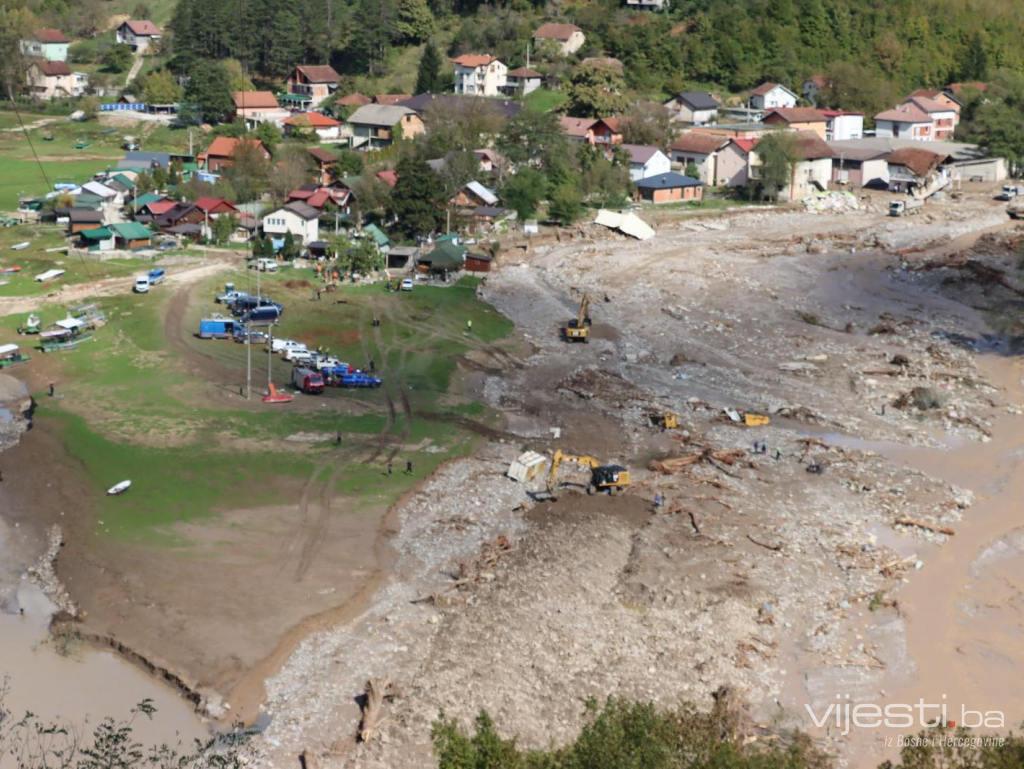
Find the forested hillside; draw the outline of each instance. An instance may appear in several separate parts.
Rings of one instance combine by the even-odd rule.
[[[912,87],[941,85],[954,80],[983,79],[996,69],[1024,67],[1024,0],[677,0],[668,14],[636,13],[624,10],[618,0],[559,4],[559,15],[580,25],[588,36],[582,55],[610,54],[626,63],[627,83],[640,93],[657,96],[691,83],[714,84],[736,92],[768,78],[795,84],[811,73],[828,73],[849,87],[857,101],[882,103]],[[546,11],[544,2],[523,0],[485,4],[468,0],[233,0],[217,4],[202,0],[179,0],[172,27],[179,66],[194,58],[236,58],[258,75],[281,78],[293,61],[331,61],[342,73],[386,74],[395,47],[416,44],[442,32],[451,54],[472,50],[493,52],[513,67],[524,63],[530,34]]]

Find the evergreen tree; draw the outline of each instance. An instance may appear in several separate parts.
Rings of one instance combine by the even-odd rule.
[[[276,9],[271,26],[271,34],[267,40],[266,53],[261,68],[263,73],[273,76],[282,77],[286,76],[296,64],[303,58],[304,46],[299,18],[290,4],[279,4]]]
[[[235,108],[227,72],[218,61],[198,60],[192,66],[187,87],[184,94],[184,100],[195,108],[198,118],[204,121],[214,123],[221,122],[234,113]]]
[[[397,181],[392,193],[391,210],[397,220],[397,228],[410,238],[429,234],[437,230],[444,217],[445,202],[438,177],[425,162],[411,156],[401,160],[396,167]]]
[[[966,47],[958,78],[964,81],[985,81],[988,74],[988,59],[983,40],[980,34],[976,33],[971,38]]]
[[[425,47],[420,61],[415,90],[415,94],[430,93],[439,93],[445,91],[448,84],[447,79],[443,78],[441,71],[441,57],[433,41],[428,41]]]
[[[426,0],[398,0],[398,4],[392,34],[395,42],[406,43],[418,43],[428,37],[433,30],[434,19]]]

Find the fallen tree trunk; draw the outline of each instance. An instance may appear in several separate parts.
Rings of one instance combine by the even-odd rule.
[[[928,523],[920,520],[907,517],[896,518],[895,524],[899,525],[915,527],[928,531],[949,536],[955,535],[955,531],[951,528]]]
[[[383,704],[391,683],[386,679],[380,679],[372,678],[366,682],[365,691],[365,702],[363,706],[362,717],[359,728],[358,737],[360,742],[369,742],[376,734],[381,720]]]
[[[708,448],[701,451],[679,457],[668,457],[661,460],[653,460],[648,464],[648,469],[665,474],[674,474],[689,466],[705,461],[712,464],[719,462],[730,467],[747,455],[745,451],[736,449],[718,450]]]

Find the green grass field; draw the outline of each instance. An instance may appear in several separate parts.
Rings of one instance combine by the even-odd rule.
[[[125,295],[100,301],[109,321],[78,349],[48,355],[59,363],[60,400],[38,393],[37,418],[54,421],[75,464],[81,467],[92,486],[104,534],[127,540],[174,544],[178,541],[168,527],[178,521],[201,520],[228,508],[294,502],[294,490],[326,463],[341,468],[334,492],[358,499],[361,507],[388,504],[448,458],[468,453],[479,439],[467,419],[489,427],[494,417],[479,404],[460,395],[455,380],[456,357],[475,347],[492,345],[511,331],[511,323],[475,298],[475,280],[445,288],[417,287],[413,293],[388,293],[380,286],[345,287],[313,302],[311,289],[298,284],[313,277],[311,272],[286,271],[265,280],[265,292],[287,305],[279,334],[328,347],[337,355],[360,367],[372,356],[385,388],[354,391],[330,388],[321,396],[298,395],[296,403],[274,406],[240,400],[237,390],[244,380],[246,347],[228,340],[200,340],[193,335],[199,318],[218,310],[211,297],[226,277],[243,287],[252,274],[225,275],[198,288],[200,300],[186,316],[180,340],[169,339],[164,330],[171,289],[158,287],[147,296]],[[14,330],[24,317],[0,318],[0,341],[32,345],[32,337],[17,336]],[[253,347],[256,391],[262,392],[268,357],[263,346]],[[274,355],[271,375],[280,388],[287,384],[291,365]],[[121,497],[107,498],[103,491],[124,478],[133,480],[132,492]],[[44,324],[64,316],[64,307],[49,306],[43,314]],[[382,472],[391,453],[397,466],[394,477]],[[407,459],[415,462],[412,476],[397,472]],[[402,410],[403,393],[411,406],[412,420]],[[340,449],[333,444],[336,431],[344,436]],[[371,326],[375,314],[383,320],[380,327]],[[474,321],[472,334],[465,333],[468,319]],[[298,444],[289,437],[312,435]],[[213,373],[197,376],[196,366]],[[396,411],[389,417],[388,397]]]

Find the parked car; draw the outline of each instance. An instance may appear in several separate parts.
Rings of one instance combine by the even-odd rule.
[[[300,361],[306,363],[312,363],[315,354],[304,348],[290,348],[285,350],[282,357],[287,361],[292,362],[296,362]]]
[[[307,346],[300,342],[284,338],[273,338],[271,342],[271,352],[283,353],[290,349],[307,350]]]
[[[277,272],[279,268],[279,265],[276,259],[270,258],[259,258],[254,261],[249,262],[249,268],[265,272]]]
[[[406,278],[402,280],[400,287],[402,291],[412,291],[414,286],[414,281],[410,278]]]
[[[133,287],[133,293],[148,293],[150,289],[150,280],[148,275],[136,276]]]

